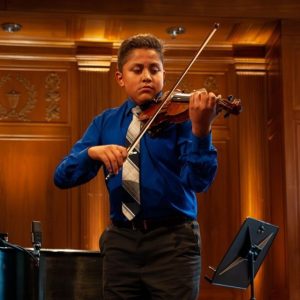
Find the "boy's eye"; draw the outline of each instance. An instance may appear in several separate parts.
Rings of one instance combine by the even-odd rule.
[[[133,72],[137,74],[141,73],[142,69],[143,68],[138,67],[134,67],[132,70]]]
[[[157,67],[151,67],[150,72],[152,73],[150,74],[155,74],[161,70]]]
[[[160,71],[160,68],[157,66],[150,66],[148,69],[149,73],[153,75],[154,75]],[[144,67],[139,66],[135,66],[130,70],[136,74],[141,74],[143,72],[144,68]]]

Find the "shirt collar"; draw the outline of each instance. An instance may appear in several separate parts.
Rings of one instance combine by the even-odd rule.
[[[131,114],[132,108],[136,106],[137,104],[130,98],[128,98],[127,101],[127,106],[125,111],[126,115],[127,115]]]

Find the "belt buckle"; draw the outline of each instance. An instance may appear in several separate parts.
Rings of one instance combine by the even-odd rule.
[[[133,232],[134,231],[138,230],[137,229],[136,224],[135,226],[135,222],[132,221],[131,224]]]
[[[137,231],[135,230],[140,230],[145,232],[148,231],[149,228],[149,224],[147,220],[141,220],[137,222],[132,221],[131,223],[132,229],[132,230]]]
[[[131,224],[132,230],[136,231],[137,230],[147,231],[148,227],[147,220],[142,220],[140,221],[131,221]]]

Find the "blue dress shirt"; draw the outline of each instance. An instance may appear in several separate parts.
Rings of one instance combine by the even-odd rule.
[[[148,133],[143,136],[140,142],[140,177],[141,211],[137,218],[149,219],[160,218],[177,215],[183,215],[195,219],[197,215],[197,199],[195,193],[207,190],[213,181],[217,168],[217,152],[212,143],[211,134],[201,138],[192,135],[190,120],[179,124],[171,124],[156,136],[152,137]],[[125,139],[127,130],[132,118],[131,110],[136,104],[128,98],[120,107],[107,110],[95,117],[83,136],[73,147],[69,155],[64,158],[55,171],[54,182],[59,188],[70,188],[87,182],[96,176],[103,163],[92,159],[88,155],[88,148],[98,145],[116,144],[125,146]],[[122,188],[122,175],[120,171],[117,175],[110,177],[106,183],[110,197],[110,216],[112,220],[126,220],[121,210],[122,202],[127,195]],[[108,171],[104,168],[105,177]]]

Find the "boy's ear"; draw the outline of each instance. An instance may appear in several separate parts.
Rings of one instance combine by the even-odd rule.
[[[121,87],[122,87],[124,86],[123,77],[122,73],[120,71],[116,71],[115,76],[116,80]]]

